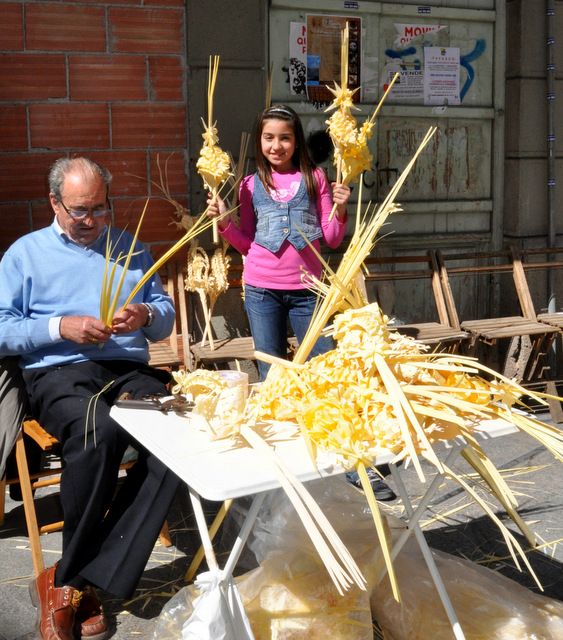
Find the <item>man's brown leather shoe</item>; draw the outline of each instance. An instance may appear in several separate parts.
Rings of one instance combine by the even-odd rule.
[[[73,630],[75,614],[81,599],[81,592],[69,586],[55,588],[55,566],[46,569],[34,580],[30,584],[29,589],[32,602],[37,609],[36,631],[37,637],[43,640],[74,640]]]
[[[95,589],[89,585],[84,588],[79,606],[76,612],[75,621],[75,630],[76,636],[86,640],[102,640],[108,636],[107,622],[103,608],[99,600]]]

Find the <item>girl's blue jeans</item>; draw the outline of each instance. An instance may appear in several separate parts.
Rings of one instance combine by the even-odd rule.
[[[288,319],[300,345],[310,324],[316,306],[320,303],[317,296],[307,289],[295,290],[277,290],[245,285],[245,296],[244,307],[248,317],[251,331],[255,345],[255,349],[283,359],[287,359],[287,323]],[[333,339],[327,336],[320,336],[314,346],[309,357],[313,357],[333,349],[335,345]],[[260,381],[265,379],[270,366],[267,362],[258,361]]]

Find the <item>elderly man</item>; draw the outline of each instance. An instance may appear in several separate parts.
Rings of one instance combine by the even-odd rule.
[[[86,158],[62,159],[54,164],[49,174],[50,200],[55,216],[52,226],[28,234],[13,244],[0,263],[0,356],[19,355],[32,413],[42,426],[62,443],[62,454],[66,464],[61,480],[60,496],[64,511],[62,558],[30,584],[30,594],[37,611],[37,635],[45,640],[71,640],[76,637],[99,640],[107,635],[107,623],[94,587],[124,598],[131,596],[141,575],[173,499],[179,480],[149,452],[140,449],[138,460],[115,495],[120,463],[130,438],[108,414],[115,399],[126,393],[134,397],[165,392],[170,374],[148,366],[148,342],[169,336],[174,323],[174,307],[156,275],[148,281],[128,306],[119,308],[109,326],[98,317],[108,246],[113,266],[117,261],[114,288],[121,277],[124,262],[117,257],[128,253],[133,240],[131,234],[107,227],[111,213],[108,197],[111,176],[108,171]],[[138,242],[125,275],[120,305],[153,262],[144,246]]]

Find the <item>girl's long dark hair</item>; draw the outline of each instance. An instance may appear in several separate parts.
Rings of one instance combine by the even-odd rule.
[[[292,159],[293,164],[298,168],[303,176],[308,195],[311,200],[315,200],[317,193],[317,187],[314,174],[315,166],[311,159],[300,119],[293,109],[285,105],[274,105],[263,111],[258,117],[255,130],[255,153],[257,173],[266,189],[275,189],[272,178],[272,168],[262,153],[261,138],[263,127],[266,120],[276,119],[288,122],[294,131],[296,146]]]

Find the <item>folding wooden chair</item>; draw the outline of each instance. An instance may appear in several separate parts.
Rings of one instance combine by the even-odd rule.
[[[461,321],[460,327],[473,335],[470,353],[474,353],[478,343],[494,347],[500,339],[529,337],[531,345],[531,352],[519,376],[520,380],[527,381],[542,377],[547,350],[558,331],[556,327],[550,326],[537,320],[532,300],[519,253],[513,246],[506,250],[497,252],[442,255],[438,250],[436,254],[442,286],[450,314],[458,315],[450,280],[453,275],[461,275],[466,277],[487,275],[492,276],[504,274],[511,277],[508,281],[512,280],[521,311],[520,315],[489,317]],[[456,262],[457,266],[446,267],[447,261]]]
[[[189,364],[185,359],[185,354],[180,349],[180,344],[179,337],[182,333],[183,327],[183,323],[182,310],[179,308],[177,292],[181,286],[183,289],[183,281],[179,281],[176,262],[170,260],[166,265],[166,276],[164,279],[164,288],[174,302],[176,311],[176,316],[174,328],[168,340],[150,343],[149,346],[150,365],[159,368],[168,368],[172,370],[176,370],[181,367]]]
[[[423,303],[418,299],[418,304],[409,304],[409,316],[405,318],[408,322],[404,324],[390,325],[391,328],[402,334],[411,336],[420,342],[451,352],[456,352],[460,345],[470,338],[470,334],[460,328],[457,316],[450,317],[440,282],[438,267],[434,253],[431,249],[426,254],[371,258],[366,261],[366,266],[371,270],[364,277],[366,281],[379,283],[388,281],[399,288],[399,283],[411,280],[415,283],[427,280],[431,288],[432,296],[422,293],[424,282],[420,286],[419,298],[423,297]],[[412,315],[424,315],[423,306],[431,299],[434,304],[434,312],[438,320],[427,320],[416,322],[410,322]],[[379,267],[377,271],[371,271],[373,266]],[[389,314],[389,310],[383,309],[384,312]]]

